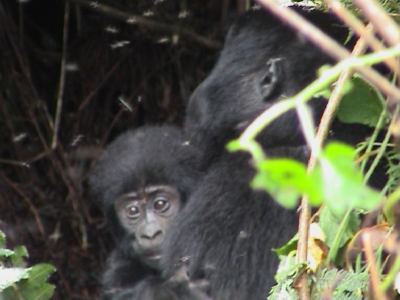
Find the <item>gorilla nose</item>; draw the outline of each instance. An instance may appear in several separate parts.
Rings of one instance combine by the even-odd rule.
[[[142,248],[145,249],[151,249],[152,251],[156,248],[158,249],[161,245],[163,241],[163,234],[162,230],[156,230],[158,231],[146,232],[142,233],[140,236],[139,242]]]
[[[145,240],[152,241],[159,239],[162,237],[162,231],[160,230],[153,232],[147,232],[141,235],[141,238]]]

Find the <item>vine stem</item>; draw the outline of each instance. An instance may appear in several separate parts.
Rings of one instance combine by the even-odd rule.
[[[342,97],[344,86],[353,73],[353,72],[350,68],[346,68],[340,75],[336,85],[332,93],[320,122],[316,136],[314,147],[311,147],[311,155],[308,164],[307,172],[309,173],[315,168],[320,151],[328,135],[329,129],[334,118]],[[306,196],[301,199],[299,222],[299,238],[297,252],[298,261],[307,261],[308,236],[311,213],[311,209]],[[309,297],[307,282],[307,275],[304,273],[300,279],[301,285],[300,293],[301,299],[308,299],[304,297]],[[356,57],[362,54],[365,50],[365,42],[361,39],[359,39],[352,52],[352,56]],[[372,25],[368,24],[366,30],[372,30]],[[336,254],[337,251],[331,250],[328,255]],[[345,218],[342,223],[347,225],[347,223],[349,218]],[[301,118],[300,113],[299,116]]]

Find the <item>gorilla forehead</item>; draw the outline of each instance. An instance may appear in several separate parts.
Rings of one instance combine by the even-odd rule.
[[[278,57],[285,54],[293,54],[302,55],[299,50],[320,51],[306,40],[303,36],[270,12],[260,9],[261,10],[248,11],[240,16],[230,28],[226,37],[225,44],[218,64],[227,65],[235,64],[234,69],[241,65],[245,69],[261,63],[272,56]],[[347,38],[349,33],[347,28],[332,14],[322,14],[317,10],[310,10],[299,7],[290,7],[295,11],[329,35],[341,42]],[[310,55],[305,55],[311,59],[315,57],[315,52]],[[295,47],[287,47],[291,45]]]
[[[184,191],[192,185],[197,176],[198,167],[200,152],[192,146],[187,144],[184,136],[180,129],[170,126],[163,127],[145,127],[132,131],[127,132],[121,135],[105,149],[95,166],[90,179],[90,183],[95,193],[102,197],[104,201],[117,197],[127,192],[148,186],[152,184],[167,184],[172,185]]]

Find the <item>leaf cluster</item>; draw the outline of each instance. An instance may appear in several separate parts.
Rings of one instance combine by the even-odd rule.
[[[55,286],[46,282],[49,277],[55,270],[55,269],[52,265],[43,263],[28,267],[25,266],[24,258],[28,257],[28,252],[24,246],[19,246],[11,250],[5,248],[5,237],[4,233],[0,231],[0,299],[14,300],[46,300],[51,298],[54,292]]]

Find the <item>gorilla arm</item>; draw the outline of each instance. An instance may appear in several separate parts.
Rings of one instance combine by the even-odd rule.
[[[109,263],[112,268],[109,267],[104,275],[104,291],[101,300],[212,300],[207,294],[208,283],[202,280],[196,281],[189,281],[185,266],[178,269],[174,275],[168,280],[163,280],[159,274],[149,275],[149,270],[137,261],[130,259],[124,259],[115,249],[110,258]],[[143,274],[147,274],[142,278],[132,278],[132,274],[138,274],[137,270],[143,268]],[[132,280],[137,283],[133,285],[129,284]],[[118,282],[115,282],[116,278],[120,278]],[[125,286],[124,279],[128,283]],[[132,272],[133,268],[137,271]],[[123,285],[126,287],[121,287]],[[119,286],[119,288],[114,287]]]

